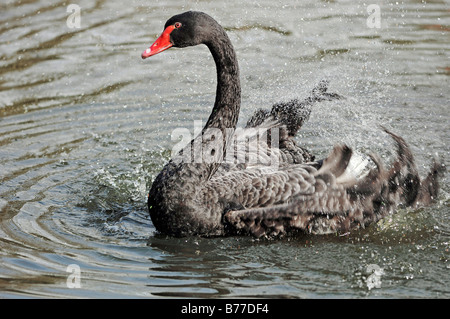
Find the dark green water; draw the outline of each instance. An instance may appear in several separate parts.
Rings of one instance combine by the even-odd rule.
[[[76,1],[80,9],[80,28],[68,28],[68,2],[24,1],[3,1],[0,8],[0,298],[35,297],[115,298],[126,297],[180,297],[409,298],[450,298],[450,243],[449,178],[442,179],[442,190],[435,206],[414,210],[403,210],[368,229],[343,236],[303,237],[269,241],[235,237],[208,239],[196,238],[174,239],[157,235],[146,210],[146,195],[153,179],[167,160],[176,141],[171,141],[171,131],[182,126],[194,132],[194,121],[206,121],[214,99],[216,78],[213,60],[204,46],[181,50],[173,49],[144,61],[139,57],[162,30],[166,20],[173,15],[191,9],[205,11],[214,17],[226,28],[238,54],[243,94],[242,123],[258,108],[295,97],[305,97],[316,83],[325,78],[330,79],[330,90],[344,95],[346,99],[317,105],[298,139],[319,157],[326,155],[335,143],[344,142],[358,150],[380,152],[388,163],[395,147],[377,125],[383,124],[406,139],[414,152],[420,172],[425,175],[432,159],[437,153],[449,167],[450,138],[449,129],[450,10],[448,1],[404,1],[379,3],[381,28],[367,26],[367,4],[361,1],[250,1],[182,1]],[[69,288],[73,283],[73,265],[79,267],[79,286]],[[377,287],[371,286],[371,270],[379,269]]]

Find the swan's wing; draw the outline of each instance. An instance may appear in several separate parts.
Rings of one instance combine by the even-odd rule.
[[[269,148],[278,148],[279,162],[287,164],[296,164],[310,162],[314,161],[314,156],[306,149],[297,144],[293,138],[304,124],[309,118],[313,104],[326,100],[328,101],[343,98],[339,95],[334,93],[328,93],[328,81],[321,81],[312,91],[309,97],[303,100],[293,99],[287,102],[281,102],[273,105],[271,110],[262,109],[258,109],[248,121],[245,128],[247,130],[253,129],[258,130],[263,129],[267,131],[269,138],[267,142]]]
[[[355,177],[338,180],[337,177],[343,176],[352,157],[352,150],[345,146],[336,146],[323,164],[319,170],[303,165],[294,166],[285,170],[286,177],[280,180],[280,177],[284,175],[279,172],[274,174],[279,180],[272,181],[267,178],[263,179],[262,187],[258,187],[260,183],[253,183],[252,195],[258,195],[258,201],[249,203],[253,206],[243,206],[248,209],[229,210],[224,216],[229,231],[236,233],[249,233],[256,237],[277,235],[287,233],[293,230],[324,234],[342,229],[347,226],[352,218],[362,218],[362,211],[355,210],[355,199],[346,191],[359,183]],[[354,209],[354,214],[347,213]],[[370,176],[374,180],[375,176]]]
[[[226,154],[222,164],[219,168],[218,175],[221,175],[226,172],[235,171],[241,171],[253,167],[274,167],[313,162],[315,158],[307,150],[297,145],[294,139],[288,139],[285,128],[280,127],[279,121],[273,120],[266,121],[259,126],[254,128],[237,128],[233,135],[227,144]]]
[[[286,221],[287,216],[295,217],[296,221],[300,222],[300,212],[308,213],[335,214],[351,208],[350,198],[345,191],[345,187],[337,182],[336,176],[342,176],[352,157],[352,150],[345,146],[336,146],[330,155],[323,163],[322,168],[318,169],[314,166],[305,164],[291,165],[275,168],[270,166],[248,168],[242,171],[234,171],[212,178],[203,189],[200,197],[204,203],[213,202],[222,203],[224,211],[229,211],[225,216],[229,225],[234,225],[236,230],[246,225],[249,220],[266,220],[272,222],[277,219]],[[259,227],[250,221],[252,225],[247,231],[251,231],[254,235],[261,235]],[[353,179],[347,177],[345,183],[354,185]],[[259,229],[253,229],[253,225]],[[237,222],[239,220],[244,223]]]
[[[266,207],[287,202],[291,197],[303,194],[313,194],[315,191],[315,179],[313,174],[318,171],[314,167],[305,165],[299,165],[295,167],[275,169],[270,167],[252,167],[242,171],[232,171],[213,178],[205,185],[199,197],[206,205],[209,202],[216,202],[224,204],[223,210],[239,208],[242,209],[260,207]]]
[[[276,120],[286,127],[288,136],[295,136],[298,131],[304,123],[308,120],[314,103],[325,101],[329,101],[342,98],[343,97],[335,93],[327,93],[329,83],[325,80],[321,80],[312,90],[310,96],[303,100],[293,99],[287,102],[282,102],[274,104],[271,110],[262,109],[258,109],[248,121],[246,126],[247,128],[254,127],[260,127],[266,121]]]
[[[205,202],[223,202],[228,203],[232,207],[254,208],[267,207],[285,203],[299,196],[307,196],[321,194],[326,188],[336,185],[336,176],[342,176],[352,156],[352,150],[345,146],[335,146],[330,155],[323,163],[319,170],[313,165],[304,164],[288,165],[247,166],[244,170],[234,170],[214,177],[210,179],[203,189],[200,197]]]
[[[331,172],[330,168],[337,173],[342,169],[342,162],[336,162],[335,167],[330,167],[332,160],[325,164],[329,167],[324,167],[315,174],[314,192],[310,194],[302,194],[294,197],[286,203],[269,207],[265,207],[242,210],[231,210],[225,213],[224,219],[230,233],[239,234],[249,234],[258,238],[262,236],[271,237],[296,232],[316,234],[345,233],[352,229],[365,226],[382,218],[389,209],[374,210],[374,201],[379,200],[383,183],[383,176],[386,172],[376,156],[371,156],[372,160],[376,165],[363,179],[356,179],[353,173],[343,172],[341,176],[350,174],[352,178],[339,179]]]
[[[323,196],[324,194],[320,198],[313,196],[305,196],[295,199],[295,202],[287,204],[277,205],[271,207],[250,209],[237,211],[228,211],[225,215],[226,226],[228,231],[233,234],[249,234],[256,237],[266,236],[269,237],[291,233],[295,231],[318,234],[325,234],[343,230],[345,224],[350,225],[350,218],[343,214],[341,214],[343,207],[348,206],[348,199],[340,196],[336,193],[337,196]]]
[[[424,198],[430,197],[437,188],[437,177],[444,168],[438,164],[433,165],[431,172],[426,179],[421,181],[418,175],[411,152],[403,139],[387,130],[384,130],[393,138],[397,145],[397,158],[392,164],[390,169],[386,170],[377,156],[371,155],[371,159],[376,166],[360,178],[348,174],[349,161],[348,154],[352,154],[346,147],[336,147],[318,171],[313,172],[309,185],[310,192],[301,192],[291,197],[288,201],[270,206],[238,209],[232,209],[224,213],[224,221],[228,231],[235,234],[250,234],[257,237],[279,235],[297,231],[316,234],[324,234],[338,232],[346,232],[356,228],[363,227],[377,221],[393,211],[398,204],[412,205]]]

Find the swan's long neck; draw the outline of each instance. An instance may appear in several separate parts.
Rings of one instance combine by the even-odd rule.
[[[239,73],[239,68],[235,52],[231,43],[227,35],[221,26],[217,25],[217,27],[214,31],[214,36],[210,40],[205,42],[213,57],[216,65],[217,73],[217,82],[216,97],[213,109],[203,129],[201,134],[192,140],[191,145],[202,145],[202,155],[206,156],[203,160],[210,163],[205,165],[206,173],[201,175],[208,179],[213,175],[225,157],[227,145],[234,132],[238,121],[241,101],[241,91]],[[215,133],[219,129],[221,133],[221,137],[217,137]],[[209,153],[212,149],[220,147],[213,154]]]
[[[241,92],[239,74],[239,69],[236,55],[230,40],[222,28],[218,26],[218,34],[209,42],[205,43],[208,47],[213,55],[217,70],[217,83],[216,98],[213,110],[204,128],[235,129],[238,119],[240,109],[241,97]]]

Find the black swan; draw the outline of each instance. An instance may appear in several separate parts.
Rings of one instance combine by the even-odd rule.
[[[429,174],[424,180],[420,179],[411,152],[403,139],[384,128],[397,144],[397,158],[387,170],[376,155],[368,155],[372,164],[368,171],[357,176],[349,174],[349,164],[353,155],[352,149],[344,145],[335,146],[328,157],[321,161],[316,161],[308,151],[295,143],[293,137],[309,115],[311,104],[318,101],[339,98],[338,94],[327,93],[327,82],[322,82],[313,91],[310,97],[304,101],[295,100],[274,105],[271,110],[258,110],[246,125],[251,132],[246,141],[257,139],[257,147],[265,146],[265,152],[256,156],[260,160],[255,164],[247,160],[256,153],[249,148],[243,148],[233,142],[238,134],[248,134],[236,129],[240,109],[241,95],[238,62],[232,45],[224,29],[211,17],[205,13],[189,11],[172,17],[166,23],[163,32],[150,48],[141,53],[144,60],[171,47],[187,47],[205,43],[213,56],[217,70],[217,85],[215,105],[202,132],[166,164],[154,181],[148,196],[148,207],[151,219],[158,232],[173,236],[210,236],[243,235],[272,237],[299,233],[322,234],[347,232],[353,229],[365,227],[391,213],[399,205],[412,206],[431,203],[438,190],[438,176],[444,167],[435,161]],[[268,138],[261,141],[256,137],[261,131],[267,133]],[[240,151],[244,153],[244,161],[235,161]],[[200,159],[194,150],[196,146],[201,150]],[[231,160],[225,161],[231,152]],[[274,128],[277,133],[274,139]]]

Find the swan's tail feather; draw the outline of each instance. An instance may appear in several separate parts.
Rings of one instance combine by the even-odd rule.
[[[389,201],[410,206],[415,202],[419,191],[421,182],[414,159],[409,147],[403,138],[382,127],[385,132],[393,138],[397,145],[397,158],[392,164],[387,176],[389,189]]]
[[[351,149],[345,146],[336,146],[330,154],[320,169],[314,174],[315,180],[315,192],[311,194],[296,195],[289,203],[268,207],[254,208],[228,212],[224,215],[226,223],[235,234],[250,234],[256,237],[264,236],[269,237],[299,232],[316,234],[343,233],[359,228],[363,228],[379,220],[392,212],[399,205],[411,206],[421,204],[429,204],[435,199],[439,188],[438,178],[445,171],[445,167],[435,160],[429,174],[424,180],[420,180],[412,154],[404,139],[384,128],[397,144],[397,157],[387,170],[378,156],[373,154],[369,155],[370,160],[376,165],[361,177],[348,177],[349,166],[353,157]],[[359,163],[366,169],[364,160]]]
[[[383,127],[383,130],[390,135],[397,142],[397,159],[393,164],[391,169],[389,172],[389,185],[391,190],[397,190],[398,195],[402,203],[407,206],[429,205],[436,199],[439,189],[439,180],[443,175],[446,170],[445,165],[441,164],[439,159],[435,158],[432,163],[430,171],[425,179],[421,180],[416,167],[412,153],[403,138],[396,135]]]
[[[434,202],[437,198],[440,186],[439,185],[439,180],[444,174],[446,170],[445,165],[440,162],[438,158],[434,158],[431,169],[426,178],[422,180],[419,191],[417,196],[416,205],[428,205]]]

